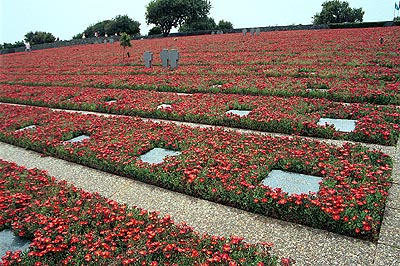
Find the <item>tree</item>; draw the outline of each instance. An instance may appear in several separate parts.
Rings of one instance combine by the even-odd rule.
[[[365,12],[360,8],[356,9],[350,7],[348,2],[336,0],[331,1],[325,1],[322,5],[322,11],[316,14],[313,18],[313,24],[325,24],[334,23],[355,22],[363,22],[363,16]]]
[[[226,30],[233,29],[233,25],[232,23],[228,21],[220,20],[217,27],[220,30]]]
[[[106,20],[98,22],[95,24],[89,26],[85,29],[83,33],[84,33],[86,37],[93,37],[97,31],[99,36],[104,36],[107,32],[107,34],[112,35],[118,33],[124,32],[131,35],[135,35],[140,33],[140,23],[130,18],[126,15],[119,15],[114,18],[110,20]]]
[[[180,32],[189,32],[193,31],[210,30],[214,30],[217,28],[217,24],[215,22],[213,18],[206,16],[193,20],[187,21],[180,26],[179,31]]]
[[[120,14],[113,19],[107,23],[105,25],[104,30],[105,28],[105,33],[110,34],[112,34],[124,32],[127,34],[131,35],[135,35],[140,34],[140,23],[130,18],[126,15],[121,16]]]
[[[149,4],[146,7],[146,13],[145,15],[147,24],[154,24],[160,27],[164,36],[168,36],[172,28],[175,27],[182,26],[185,22],[190,21],[194,21],[199,18],[204,17],[208,15],[211,8],[210,2],[206,0],[151,0]]]
[[[131,47],[131,42],[129,41],[131,41],[130,37],[127,33],[123,32],[124,33],[121,33],[119,41],[120,41],[120,44],[123,48],[123,62],[124,64],[125,51],[126,47]],[[128,56],[129,58],[129,53],[127,54]]]
[[[154,35],[158,35],[162,34],[162,31],[160,27],[158,26],[154,26],[156,27],[151,28],[148,33],[149,36]]]
[[[26,34],[25,35],[25,41],[29,42],[31,45],[38,44],[49,43],[54,42],[56,38],[55,39],[54,35],[51,33],[46,32],[38,31],[33,32],[31,31]]]

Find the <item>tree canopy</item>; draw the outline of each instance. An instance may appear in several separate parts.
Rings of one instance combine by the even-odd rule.
[[[50,43],[55,41],[55,39],[56,39],[52,33],[45,32],[39,31],[31,32],[33,31],[31,31],[24,35],[25,39],[25,41],[29,42],[31,45],[36,44]]]
[[[83,33],[88,37],[93,37],[96,31],[100,36],[104,36],[105,34],[112,35],[118,33],[124,32],[130,35],[135,35],[140,33],[140,23],[130,18],[126,15],[119,15],[114,18],[110,20],[106,20],[98,22],[95,24],[89,26],[85,29]]]
[[[146,13],[145,15],[147,24],[154,24],[160,27],[164,36],[168,36],[172,28],[175,27],[182,26],[185,22],[198,20],[199,18],[206,17],[209,13],[211,6],[210,2],[206,0],[151,0],[149,4],[146,7]]]
[[[327,24],[334,23],[355,22],[363,22],[363,17],[365,12],[360,8],[351,8],[348,2],[344,1],[334,0],[329,1],[325,1],[322,5],[322,11],[316,14],[313,18],[313,24]]]
[[[179,32],[189,32],[193,31],[210,30],[224,30],[233,29],[233,25],[232,23],[228,21],[220,20],[218,24],[216,24],[215,20],[211,17],[205,16],[193,20],[193,19],[186,22],[182,24],[183,25],[179,28]]]

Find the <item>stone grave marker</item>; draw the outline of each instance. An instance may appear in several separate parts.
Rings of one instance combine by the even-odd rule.
[[[322,118],[321,118],[318,123],[318,125],[323,126],[326,124],[331,125],[335,126],[334,127],[337,131],[346,132],[350,132],[354,130],[355,129],[355,125],[357,121],[357,120],[342,119]]]
[[[111,43],[109,44],[114,44],[114,39],[112,38],[110,38],[109,42]]]
[[[147,68],[151,68],[152,66],[153,55],[150,51],[146,51],[143,56],[144,61],[145,63],[145,67]]]
[[[115,99],[111,99],[105,102],[108,104],[111,104],[117,102],[117,100]]]
[[[79,136],[78,136],[69,140],[64,141],[64,143],[72,143],[81,142],[86,139],[90,139],[90,136],[85,135],[81,135]]]
[[[19,129],[14,132],[17,132],[27,130],[36,129],[37,126],[35,125],[30,125]]]
[[[251,28],[250,31],[251,36],[254,36],[254,32],[255,32],[254,28]]]
[[[247,29],[244,29],[242,30],[243,36],[246,36],[247,32]]]
[[[158,106],[157,105],[157,109],[162,109],[165,108],[163,109],[168,108],[172,108],[172,105],[168,104],[162,104]]]
[[[31,242],[30,240],[14,235],[13,231],[10,229],[5,229],[1,231],[0,232],[0,258],[4,256],[5,256],[7,251],[12,251],[14,252],[18,250],[24,251],[28,249]]]
[[[145,162],[151,164],[158,164],[164,162],[164,159],[167,157],[173,156],[177,156],[181,154],[181,152],[167,149],[161,148],[155,148],[140,156],[139,159],[143,162]]]
[[[244,110],[239,110],[231,109],[233,110],[229,110],[225,113],[228,114],[232,114],[239,115],[241,117],[245,117],[252,111]]]
[[[299,194],[313,192],[317,193],[319,190],[319,183],[322,182],[322,178],[315,176],[301,174],[279,170],[272,170],[268,175],[262,182],[263,185],[271,187],[272,189],[277,188],[281,188],[283,192],[288,192],[289,195],[294,194]]]
[[[259,36],[261,31],[260,32],[260,28],[257,28],[256,31],[256,36]]]
[[[107,44],[107,39],[104,39],[103,43],[106,44]]]
[[[160,54],[160,57],[162,62],[162,66],[163,68],[167,68],[169,64],[169,53],[168,49],[163,49]]]
[[[178,50],[174,49],[169,51],[169,56],[168,58],[169,64],[172,70],[173,69],[174,69],[178,67],[179,55],[179,54]]]
[[[215,35],[215,32],[213,31],[212,30],[211,35]]]

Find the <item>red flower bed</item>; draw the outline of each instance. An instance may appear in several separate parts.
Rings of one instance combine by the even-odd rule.
[[[138,208],[128,208],[113,201],[91,193],[80,190],[63,182],[58,182],[44,172],[36,169],[26,169],[0,159],[0,230],[10,226],[17,235],[32,239],[28,252],[8,252],[2,259],[0,263],[5,266],[12,265],[164,265],[225,265],[290,265],[293,261],[286,258],[279,259],[269,253],[273,243],[251,244],[245,243],[242,238],[233,236],[227,239],[223,237],[205,235],[201,235],[183,223],[175,225],[170,216],[158,217],[156,213],[151,213]]]
[[[344,104],[322,99],[312,99],[300,97],[285,98],[273,96],[248,96],[229,94],[199,94],[183,95],[172,93],[139,90],[135,91],[116,89],[104,89],[69,87],[36,87],[16,85],[3,85],[0,95],[0,100],[9,102],[29,104],[61,108],[106,112],[110,113],[176,120],[191,122],[197,122],[215,125],[229,126],[281,133],[319,137],[344,139],[388,145],[397,145],[400,129],[400,109],[393,106],[379,106],[368,104]],[[316,125],[321,117],[358,120],[354,131],[350,133],[342,133],[331,127],[320,126]],[[225,114],[229,109],[252,110],[247,117],[241,117]],[[158,105],[171,104],[172,108],[159,110]],[[119,100],[110,104],[108,100]]]
[[[0,105],[0,139],[4,141],[104,170],[128,176],[146,182],[206,199],[212,200],[281,219],[300,223],[352,236],[373,240],[377,239],[384,209],[385,202],[391,183],[391,159],[386,155],[376,150],[371,151],[361,146],[347,144],[342,147],[331,146],[321,142],[288,137],[277,138],[268,136],[248,135],[215,129],[205,129],[145,122],[137,118],[121,117],[109,118],[60,112],[53,112],[46,108]],[[260,184],[263,178],[273,169],[278,169],[320,176],[322,180],[318,193],[289,195],[278,188],[274,189]],[[139,156],[156,147],[182,151],[180,156],[167,158],[164,163],[153,165],[138,160]],[[91,139],[75,144],[64,144],[64,141],[81,134],[89,135]],[[14,130],[33,124],[37,125],[37,129],[18,131]]]
[[[242,36],[238,34],[207,36],[183,37],[176,41],[171,38],[141,40],[133,41],[133,48],[130,52],[131,60],[127,66],[121,66],[120,45],[87,45],[37,51],[31,53],[21,54],[2,55],[2,70],[0,76],[0,82],[6,82],[32,84],[75,85],[115,88],[119,87],[126,88],[152,89],[182,92],[215,92],[266,95],[315,97],[348,102],[367,102],[383,104],[399,104],[400,71],[397,56],[398,51],[399,27],[310,31],[271,32],[264,33],[254,38]],[[168,71],[161,68],[158,54],[163,48],[178,49],[181,55],[180,68],[175,71]],[[143,51],[151,50],[155,54],[154,69],[144,69],[142,58]],[[384,35],[385,42],[382,46],[378,40]]]

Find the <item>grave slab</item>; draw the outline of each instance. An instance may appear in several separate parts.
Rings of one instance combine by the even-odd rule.
[[[157,109],[170,108],[172,108],[172,105],[168,104],[162,104],[158,106],[157,105]]]
[[[90,136],[85,135],[81,135],[79,136],[78,136],[69,140],[65,141],[65,143],[72,143],[81,142],[86,139],[90,139]]]
[[[10,229],[6,229],[2,231],[0,231],[0,258],[4,256],[5,256],[6,252],[8,251],[12,251],[14,252],[18,250],[24,251],[28,249],[31,242],[30,240],[14,235],[13,231]]]
[[[233,110],[229,110],[225,113],[227,114],[231,114],[240,115],[238,116],[244,117],[248,115],[251,111],[243,110],[239,110],[231,109]]]
[[[357,121],[358,120],[341,119],[321,118],[318,123],[318,125],[323,126],[326,124],[331,125],[333,125],[336,130],[338,131],[345,132],[350,132],[354,130],[355,129],[355,125]]]
[[[36,129],[37,126],[35,125],[29,125],[31,126],[27,126],[19,129],[14,132],[17,132],[27,130]]]
[[[307,194],[310,192],[319,192],[319,184],[322,180],[320,177],[290,172],[279,170],[272,170],[266,178],[262,182],[263,185],[271,187],[272,189],[281,187],[282,191],[288,192],[289,195],[294,194],[300,194],[304,193]]]
[[[181,152],[162,148],[153,148],[153,149],[146,153],[140,156],[140,160],[147,163],[152,164],[158,164],[164,162],[164,159],[167,157],[173,156],[177,156],[181,154]]]

